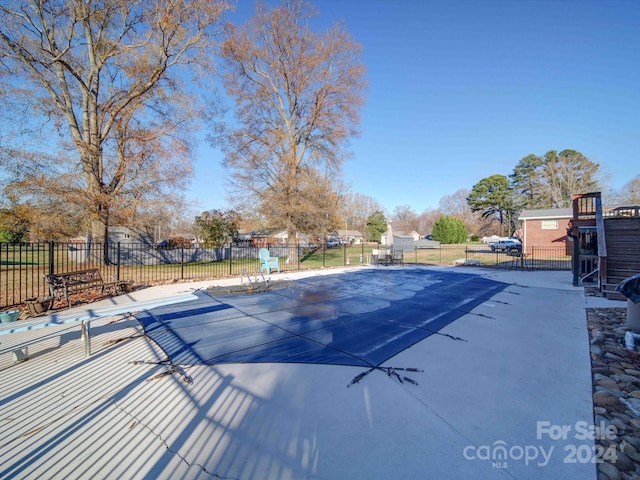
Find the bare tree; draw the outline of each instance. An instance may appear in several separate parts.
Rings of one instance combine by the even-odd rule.
[[[232,125],[221,125],[214,143],[221,145],[225,153],[225,164],[232,172],[233,183],[239,194],[258,199],[260,212],[273,224],[286,226],[289,239],[295,239],[297,231],[308,232],[312,229],[330,229],[337,212],[341,186],[341,166],[347,154],[346,148],[359,122],[359,108],[363,104],[364,68],[359,60],[360,48],[340,24],[322,33],[313,33],[308,22],[314,13],[309,4],[301,0],[293,0],[270,11],[262,2],[256,3],[256,15],[245,25],[237,28],[230,25],[222,53],[228,67],[224,80],[227,92],[235,101],[235,117]]]
[[[341,201],[342,223],[346,229],[353,230],[357,230],[365,236],[367,225],[367,221],[374,212],[384,210],[378,201],[372,197],[359,193],[351,193],[344,196]]]
[[[419,217],[415,211],[408,205],[399,205],[401,206],[396,206],[391,216],[391,222],[395,231],[400,231],[408,233],[412,230],[416,230],[417,231],[420,225]]]
[[[609,202],[619,205],[640,205],[640,175],[637,175],[618,190],[613,192],[609,197]]]
[[[72,171],[65,170],[56,156],[38,152],[18,150],[10,148],[0,148],[0,162],[3,166],[4,173],[1,193],[2,203],[7,204],[14,208],[22,206],[29,207],[24,210],[29,227],[29,241],[66,240],[78,234],[82,227],[86,214],[82,207],[83,197],[76,189],[80,175]]]
[[[54,126],[75,151],[63,160],[64,174],[73,177],[73,187],[67,192],[69,200],[77,201],[85,207],[92,237],[105,240],[111,212],[119,208],[135,209],[149,193],[157,192],[164,184],[188,179],[189,144],[186,125],[193,116],[182,80],[188,75],[183,66],[209,63],[215,25],[228,5],[223,1],[199,0],[151,0],[144,2],[131,2],[127,0],[17,0],[0,6],[0,79],[8,97],[19,96],[32,105],[31,114],[54,119]]]
[[[470,194],[469,189],[459,189],[454,194],[443,196],[439,202],[439,209],[443,214],[457,218],[463,222],[469,233],[477,233],[483,223],[481,215],[472,211],[467,201]]]
[[[428,234],[432,233],[433,226],[436,220],[442,216],[442,212],[438,209],[425,209],[419,216],[419,227],[417,231],[424,234]]]
[[[574,150],[567,149],[558,153],[552,150],[545,154],[542,175],[544,183],[543,192],[550,200],[550,206],[558,208],[571,207],[572,194],[590,192],[598,190],[598,182],[596,177],[599,169],[599,165],[591,161],[581,153]]]

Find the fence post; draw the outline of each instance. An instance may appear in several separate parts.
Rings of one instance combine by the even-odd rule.
[[[54,241],[52,240],[48,242],[49,252],[49,257],[48,274],[53,276],[54,272]]]
[[[534,248],[536,247],[531,247],[530,253],[529,256],[529,264],[531,268],[531,270],[533,270],[534,260],[535,257],[534,252]],[[520,251],[522,254],[526,253],[524,249]],[[521,257],[521,260],[524,261],[523,257]]]
[[[117,242],[116,251],[116,280],[119,281],[121,280],[120,275],[120,262],[121,246],[121,242]]]
[[[229,243],[229,274],[231,277],[232,273],[232,243]]]
[[[181,249],[181,280],[184,280],[184,246],[182,246]]]

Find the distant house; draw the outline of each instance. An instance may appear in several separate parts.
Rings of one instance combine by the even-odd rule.
[[[295,241],[289,241],[288,233],[286,229],[282,229],[277,232],[273,236],[280,244],[284,244],[295,243],[303,245],[308,245],[309,241],[308,235],[296,231],[296,237]]]
[[[119,226],[110,226],[108,229],[108,243],[115,243],[140,244],[152,246],[154,243],[153,238],[147,232],[142,229],[137,227]]]
[[[399,231],[395,232],[392,226],[392,225],[388,223],[387,226],[387,230],[381,234],[381,238],[380,243],[381,245],[385,245],[392,246],[393,244],[393,237],[397,234],[401,234],[403,233]]]
[[[414,231],[407,233],[400,231],[394,231],[391,225],[387,224],[387,229],[381,236],[381,245],[392,247],[395,250],[401,250],[406,251],[414,249],[419,241],[421,236],[418,232]]]
[[[421,239],[419,240],[414,242],[414,247],[418,249],[423,249],[440,248],[441,246],[441,242],[428,239]]]
[[[386,239],[391,239],[395,236],[402,237],[411,237],[414,241],[418,241],[423,237],[421,234],[414,230],[407,232],[399,230],[394,230],[391,225],[387,225],[387,229],[382,235],[382,243],[384,243]]]
[[[112,245],[120,243],[126,248],[133,245],[152,248],[154,245],[153,238],[142,229],[137,227],[117,226],[108,226],[107,242]],[[86,261],[93,246],[86,236],[79,236],[71,239],[68,243],[68,252],[69,258],[75,262],[82,263]],[[142,248],[137,247],[136,250],[147,250],[147,248]],[[112,251],[108,255],[113,255],[116,253]],[[111,259],[114,263],[118,260]]]
[[[283,230],[280,228],[264,228],[266,229],[254,230],[249,232],[245,232],[240,234],[243,238],[250,238],[252,246],[261,247],[265,247],[271,244],[279,243],[279,239],[275,235]]]
[[[132,243],[152,246],[154,243],[152,236],[148,234],[145,230],[138,227],[118,226],[109,226],[108,229],[107,239],[108,243],[114,244],[119,242],[125,244],[132,244]],[[79,236],[70,240],[69,244],[74,244],[81,248],[81,245],[86,245],[88,237],[84,236]]]
[[[414,243],[420,240],[422,236],[416,231],[407,232],[393,229],[391,224],[387,224],[387,229],[381,236],[381,245],[393,245],[399,243],[403,244],[403,248],[408,245],[410,238]]]
[[[361,232],[356,230],[337,230],[338,235],[347,245],[354,244],[361,244],[363,240],[363,236]]]
[[[399,234],[410,236],[416,241],[420,240],[423,237],[417,231],[413,230],[412,231],[407,233],[403,232],[396,232]]]
[[[252,245],[260,247],[265,247],[269,245],[282,244],[288,244],[289,242],[287,228],[270,228],[250,232],[243,234],[245,236],[250,235]],[[307,245],[309,241],[308,235],[298,232],[296,234],[296,241],[292,243],[297,243],[300,245]]]
[[[550,209],[523,210],[518,218],[522,224],[522,237],[523,251],[527,251],[530,247],[559,246],[569,248],[569,239],[567,235],[567,231],[570,227],[570,222],[573,216],[573,212],[572,208],[556,208]]]
[[[411,235],[399,234],[394,234],[393,239],[392,246],[394,251],[402,250],[403,251],[409,251],[414,250],[416,246],[416,242],[415,238]]]
[[[569,249],[570,241],[566,231],[571,228],[571,221],[573,217],[573,208],[553,208],[551,209],[523,210],[518,218],[522,223],[522,239],[523,247],[552,246],[562,245]],[[633,216],[636,207],[604,206],[602,208],[605,217],[616,217]],[[583,245],[589,245],[596,231],[595,223],[591,226],[580,226],[580,240]]]

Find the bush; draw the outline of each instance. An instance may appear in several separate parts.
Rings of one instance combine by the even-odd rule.
[[[472,235],[471,238],[471,242],[478,242],[479,240],[479,236],[477,235]]]
[[[432,232],[432,239],[445,244],[449,244],[462,243],[466,242],[467,236],[467,231],[463,222],[455,217],[445,216],[441,216],[434,224]]]

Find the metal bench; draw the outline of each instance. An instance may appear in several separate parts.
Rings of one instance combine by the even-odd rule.
[[[51,297],[54,299],[64,298],[68,307],[70,304],[69,295],[78,292],[89,289],[100,289],[103,294],[107,289],[111,289],[114,295],[124,293],[124,285],[128,282],[120,281],[116,281],[106,282],[103,280],[99,268],[90,269],[56,274],[45,275],[45,279],[49,287]]]

